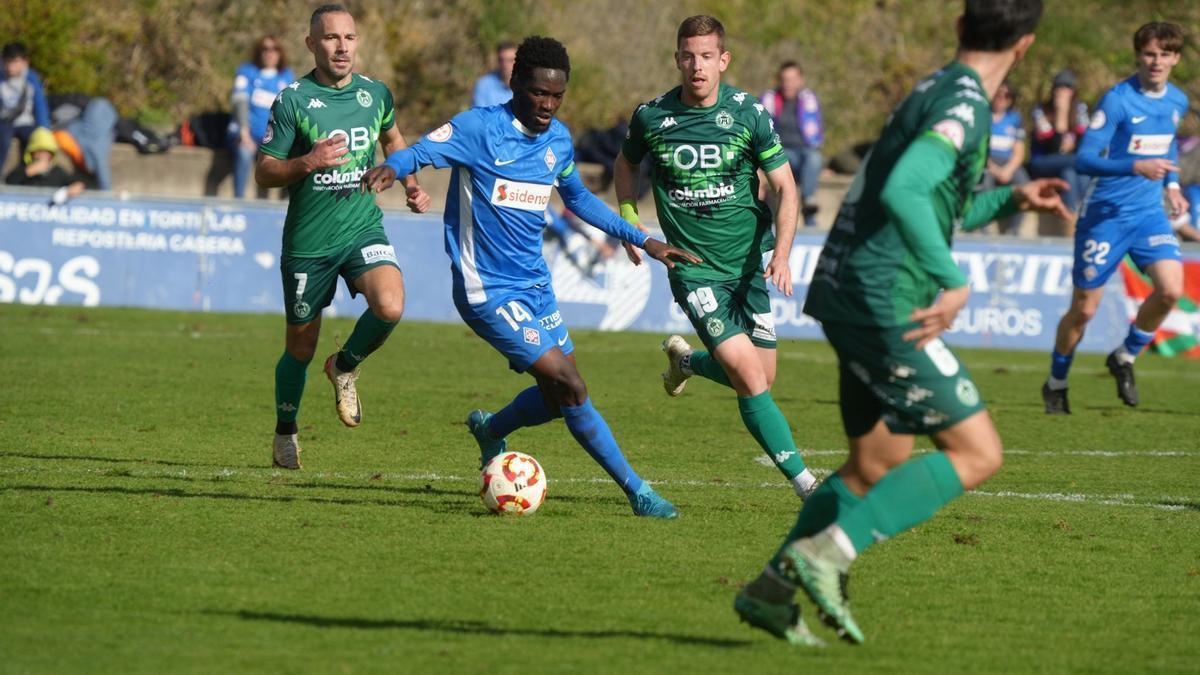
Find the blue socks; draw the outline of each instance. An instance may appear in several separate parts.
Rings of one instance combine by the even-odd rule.
[[[1139,329],[1135,324],[1131,324],[1126,338],[1123,344],[1126,351],[1131,357],[1135,357],[1150,343],[1154,336],[1155,332],[1146,332]]]
[[[495,439],[503,439],[518,428],[536,426],[547,422],[557,417],[546,405],[541,392],[537,386],[532,386],[521,392],[504,408],[493,415],[488,424],[487,431],[488,435]]]
[[[578,406],[560,406],[565,423],[574,437],[588,453],[621,487],[628,494],[636,493],[643,486],[643,481],[631,467],[618,446],[605,420],[593,406],[590,397]]]
[[[1051,356],[1051,367],[1050,371],[1051,377],[1057,380],[1066,380],[1073,358],[1073,352],[1064,356],[1053,349]]]

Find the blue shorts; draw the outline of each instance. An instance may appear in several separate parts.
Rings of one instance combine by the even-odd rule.
[[[1106,214],[1102,210],[1089,208],[1077,224],[1075,239],[1073,281],[1075,288],[1088,289],[1103,287],[1127,253],[1142,272],[1150,265],[1162,260],[1183,260],[1178,242],[1163,208],[1152,209],[1148,212]]]
[[[555,347],[565,355],[573,353],[573,345],[562,317],[552,287],[545,285],[490,298],[485,303],[475,306],[456,301],[459,314],[472,330],[508,359],[511,368],[517,372],[524,372],[539,358]]]

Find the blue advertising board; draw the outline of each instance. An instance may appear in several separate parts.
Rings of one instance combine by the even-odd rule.
[[[185,310],[284,313],[278,257],[285,211],[283,203],[209,200],[127,200],[89,195],[61,206],[50,206],[44,193],[0,192],[0,303],[124,306]],[[1046,243],[962,237],[955,243],[954,255],[973,287],[970,300],[945,339],[960,346],[1045,350],[1051,347],[1056,323],[1068,304],[1071,291],[1071,252],[1068,241]],[[690,334],[691,326],[671,298],[664,269],[655,262],[634,267],[621,253],[597,262],[585,236],[574,232],[564,240],[550,239],[545,248],[563,315],[572,327]],[[384,225],[406,276],[406,319],[459,321],[450,298],[449,262],[444,254],[441,216],[386,212]],[[780,338],[820,339],[820,327],[802,312],[803,301],[825,234],[799,234],[792,251],[793,297],[774,293],[771,306]],[[1128,318],[1124,288],[1117,274],[1080,347],[1083,351],[1106,352],[1125,334]],[[354,299],[341,287],[328,314],[353,317],[363,310],[362,297]]]

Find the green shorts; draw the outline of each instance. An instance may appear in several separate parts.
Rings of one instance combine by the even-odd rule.
[[[303,324],[313,321],[333,301],[339,275],[344,278],[352,298],[358,293],[352,282],[368,270],[381,265],[390,265],[400,269],[394,251],[382,229],[363,233],[355,242],[336,253],[317,258],[282,255],[280,266],[282,278],[286,319],[288,324]]]
[[[917,351],[914,343],[901,339],[909,327],[884,328],[832,323],[825,323],[822,328],[839,358],[840,408],[846,434],[852,438],[866,434],[882,418],[893,433],[927,435],[950,427],[984,409],[978,389],[966,368],[939,338]]]
[[[675,301],[684,311],[706,348],[711,351],[720,343],[734,335],[747,334],[756,347],[776,348],[776,336],[769,295],[764,277],[756,273],[743,278],[725,281],[670,279],[670,287]]]

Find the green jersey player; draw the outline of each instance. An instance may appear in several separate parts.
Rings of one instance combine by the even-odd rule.
[[[323,368],[334,386],[336,410],[343,424],[353,427],[361,422],[361,408],[356,391],[357,365],[386,340],[402,314],[404,298],[403,281],[396,257],[382,227],[382,213],[371,194],[358,191],[359,179],[374,163],[376,142],[381,143],[386,154],[407,146],[395,123],[392,97],[386,86],[352,72],[358,43],[354,19],[341,5],[323,5],[313,12],[306,44],[314,57],[314,70],[282,91],[272,106],[271,117],[256,165],[256,181],[263,187],[288,187],[289,203],[284,229],[281,268],[287,324],[285,351],[276,365],[275,382],[277,423],[273,446],[274,465],[290,469],[300,469],[296,419],[304,387],[307,366],[313,357],[319,335],[321,312],[332,301],[339,276],[343,277],[352,294],[363,293],[368,304],[342,349],[328,358]],[[409,207],[418,213],[428,209],[429,198],[411,177],[406,183]]]
[[[755,97],[719,82],[732,57],[724,47],[724,27],[712,16],[694,16],[684,20],[677,31],[676,65],[681,74],[682,84],[635,110],[628,137],[615,162],[615,185],[623,216],[636,224],[637,163],[651,161],[657,217],[669,243],[699,255],[701,263],[676,266],[668,272],[672,294],[689,319],[706,349],[694,349],[678,334],[663,342],[669,369],[662,375],[668,395],[679,396],[691,374],[699,375],[734,389],[745,426],[803,499],[817,484],[799,455],[787,421],[770,395],[776,372],[776,338],[766,279],[771,279],[781,291],[790,296],[792,279],[789,261],[798,212],[796,185],[771,117]],[[779,198],[773,237],[771,212],[758,197],[760,169]],[[764,274],[762,262],[766,252],[772,252]],[[635,262],[640,261],[635,250],[628,249]]]
[[[1057,193],[1067,185],[1056,178],[974,194],[988,155],[991,98],[1034,40],[1033,32],[1042,12],[1042,0],[967,0],[959,25],[959,47],[955,60],[921,81],[890,117],[848,193],[816,267],[804,310],[819,320],[839,359],[841,415],[850,446],[849,459],[805,503],[797,523],[763,573],[736,597],[735,610],[748,622],[795,643],[813,643],[791,600],[795,587],[802,587],[843,639],[858,643],[865,639],[850,612],[844,584],[851,562],[869,546],[927,520],[948,501],[981,483],[1000,467],[1002,444],[969,373],[940,338],[968,299],[967,280],[950,255],[953,227],[969,229],[1026,208],[1068,214]],[[940,451],[911,458],[915,434],[930,435]]]

